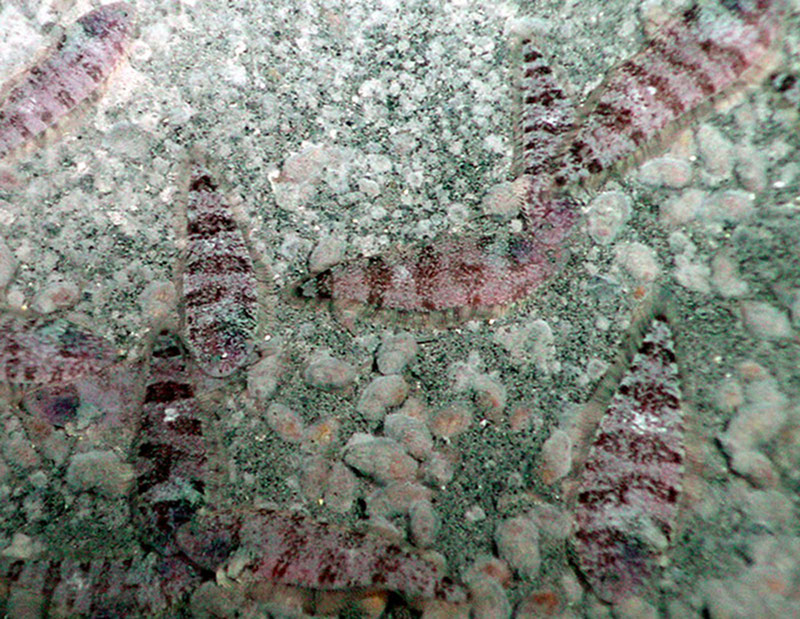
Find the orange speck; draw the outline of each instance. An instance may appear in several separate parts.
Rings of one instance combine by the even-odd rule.
[[[339,424],[336,419],[331,418],[317,423],[308,428],[306,436],[307,440],[319,447],[324,447],[331,444],[335,439]]]
[[[556,614],[562,606],[558,594],[549,588],[531,593],[522,603],[519,610],[526,616],[551,616]]]
[[[787,588],[785,580],[779,577],[773,576],[769,576],[765,578],[765,584],[770,591],[777,594],[782,595],[786,594]]]
[[[553,591],[542,591],[534,593],[531,597],[532,601],[539,606],[540,606],[542,611],[550,614],[558,608],[559,604],[558,596]]]
[[[368,618],[376,618],[382,616],[387,604],[388,599],[388,595],[386,591],[377,591],[366,595],[359,601],[358,606],[362,613],[362,615]]]
[[[530,429],[537,424],[540,420],[534,407],[527,405],[518,405],[513,409],[509,419],[510,428],[514,432],[518,432]]]
[[[433,435],[442,438],[452,438],[468,429],[472,419],[472,413],[468,405],[461,403],[454,403],[438,411],[433,417],[430,428]]]
[[[738,367],[739,373],[743,380],[750,381],[762,380],[768,376],[768,373],[764,367],[753,361],[748,360],[740,363]]]

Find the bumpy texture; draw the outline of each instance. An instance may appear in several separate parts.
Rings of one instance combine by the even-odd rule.
[[[132,558],[113,558],[82,561],[71,559],[27,561],[0,559],[0,587],[7,592],[7,606],[12,616],[39,617],[88,617],[161,616],[175,607],[201,581],[198,573],[184,561],[176,558],[163,558],[152,555],[143,555]]]
[[[83,102],[92,96],[115,68],[123,57],[131,34],[133,10],[127,3],[114,3],[99,8],[84,15],[70,26],[49,55],[27,71],[10,91],[0,106],[0,159],[21,147],[55,125]]]
[[[188,240],[183,272],[184,328],[187,344],[201,369],[213,377],[227,376],[246,364],[251,356],[257,319],[257,285],[253,263],[244,238],[216,183],[201,164],[193,164],[191,174],[187,206]]]
[[[578,124],[573,136],[565,142],[563,152],[554,159],[552,168],[557,186],[562,186],[583,181],[608,169],[631,155],[705,101],[727,90],[763,57],[780,30],[783,1],[721,2],[693,6],[661,29],[640,53],[615,69],[583,106],[584,120]]]
[[[680,389],[670,329],[664,320],[656,319],[617,389],[594,437],[579,483],[576,500],[574,546],[582,572],[598,596],[607,602],[618,602],[650,583],[658,570],[659,558],[671,542],[684,469],[683,418],[680,401]]]
[[[529,238],[525,261],[515,260],[511,250],[507,254],[488,251],[479,243],[467,238],[447,238],[434,243],[339,265],[317,276],[317,290],[304,289],[303,295],[333,298],[334,302],[425,314],[451,309],[457,321],[496,314],[498,310],[529,294],[558,271],[556,263],[546,260],[540,245],[545,237],[567,239],[577,217],[579,203],[564,192],[572,185],[596,178],[652,143],[699,106],[737,83],[764,55],[779,32],[784,3],[776,1],[714,3],[693,7],[663,27],[637,56],[621,64],[576,112],[531,39],[521,41],[522,65],[519,79],[520,119],[517,123],[517,161],[527,188],[522,211]]]
[[[0,317],[0,378],[12,384],[52,384],[68,382],[82,375],[98,373],[120,358],[111,343],[63,319],[47,321],[33,316],[8,313]]]
[[[175,554],[174,536],[179,526],[187,522],[204,503],[206,468],[206,448],[201,417],[190,376],[186,366],[184,350],[177,337],[164,331],[157,336],[153,345],[151,367],[145,395],[134,463],[137,474],[135,492],[132,498],[133,514],[145,543],[166,555]]]
[[[401,316],[410,313],[450,313],[445,322],[460,322],[474,317],[484,318],[496,315],[509,305],[527,296],[539,285],[550,278],[559,269],[562,249],[554,239],[567,233],[574,221],[571,217],[560,222],[549,238],[534,239],[522,237],[499,240],[489,238],[447,237],[427,245],[414,246],[380,256],[360,259],[337,266],[316,276],[299,286],[299,295],[332,299],[339,307],[364,306],[374,309],[394,311]]]
[[[231,556],[249,557],[244,573],[237,574],[237,580],[244,583],[267,582],[319,590],[345,590],[376,589],[394,591],[410,598],[464,600],[464,592],[444,577],[434,565],[396,544],[371,535],[341,528],[297,513],[292,514],[273,511],[258,511],[250,513],[230,514],[214,514],[183,527],[178,536],[180,545],[192,560],[208,569],[214,569]]]

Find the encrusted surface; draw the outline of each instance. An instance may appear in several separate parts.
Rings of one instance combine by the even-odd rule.
[[[417,347],[407,347],[398,327],[359,317],[346,328],[326,310],[268,297],[259,362],[223,381],[203,377],[197,388],[215,396],[203,402],[224,467],[210,473],[212,508],[302,508],[317,518],[350,528],[368,516],[386,532],[388,519],[409,540],[428,539],[483,608],[501,595],[524,608],[597,616],[601,604],[570,564],[566,541],[570,529],[561,482],[549,485],[541,480],[541,446],[558,428],[577,438],[583,409],[614,359],[641,297],[655,281],[668,287],[677,314],[671,324],[686,404],[687,475],[667,566],[654,584],[620,612],[723,616],[735,611],[758,617],[798,611],[800,420],[797,364],[800,311],[799,110],[769,79],[727,99],[624,176],[613,175],[586,197],[586,215],[572,235],[561,273],[499,318],[446,331],[412,330]],[[0,194],[0,280],[10,307],[52,308],[136,360],[150,326],[178,316],[173,277],[181,252],[175,218],[189,148],[196,148],[218,166],[219,181],[238,196],[253,251],[269,265],[278,291],[306,276],[313,248],[319,265],[337,254],[352,259],[448,234],[506,238],[523,228],[514,191],[494,193],[516,205],[502,222],[480,214],[510,210],[482,203],[491,187],[506,180],[512,163],[514,98],[509,83],[509,33],[535,32],[572,101],[581,101],[620,62],[635,55],[655,27],[688,6],[686,2],[585,2],[497,3],[349,3],[139,2],[129,58],[110,79],[103,97],[62,137],[17,160]],[[0,402],[0,563],[33,592],[46,577],[48,556],[64,556],[62,583],[145,581],[171,573],[177,590],[194,585],[181,566],[142,550],[127,500],[138,420],[124,402],[104,417],[107,394],[144,374],[130,370],[28,399],[23,416]],[[88,2],[41,1],[5,3],[0,11],[0,71],[13,76],[50,40],[53,21],[69,24],[91,9]],[[800,73],[800,26],[793,0],[774,71]],[[430,429],[434,446],[412,433],[389,437],[375,410],[418,420]],[[401,357],[401,380],[378,384],[362,402],[389,352]],[[359,470],[344,462],[349,445],[366,454]],[[260,592],[268,604],[289,603],[286,592]],[[202,591],[223,608],[229,590]],[[498,553],[498,531],[503,548],[531,548],[528,553]],[[439,529],[420,516],[433,506]],[[226,575],[235,582],[237,565],[226,565]]]

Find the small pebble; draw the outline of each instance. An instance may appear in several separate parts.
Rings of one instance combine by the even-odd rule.
[[[384,419],[384,434],[388,437],[395,440],[402,445],[408,453],[419,460],[423,460],[431,453],[433,446],[433,440],[430,431],[422,421],[402,414],[391,414]]]
[[[770,441],[777,435],[786,419],[788,400],[786,396],[781,392],[775,379],[768,374],[766,376],[753,380],[746,385],[744,392],[745,403],[740,407],[724,434],[720,439],[724,445],[729,446],[734,451],[764,444]]]
[[[678,226],[683,225],[692,221],[696,218],[706,200],[706,193],[700,189],[693,188],[685,190],[681,195],[669,199],[662,203],[659,213],[661,224],[668,226]]]
[[[280,183],[300,184],[317,182],[321,177],[325,167],[337,164],[341,153],[337,148],[325,145],[306,142],[303,146],[303,150],[288,157],[284,163],[279,175],[271,181],[275,190],[275,184]]]
[[[523,517],[514,517],[503,521],[498,526],[495,532],[494,538],[501,558],[505,560],[513,569],[526,579],[533,580],[538,576],[540,565],[539,538],[539,531],[530,519]]]
[[[173,283],[169,281],[159,280],[152,282],[146,286],[139,297],[138,302],[143,311],[149,318],[155,322],[166,319],[175,310],[177,294]]]
[[[396,412],[421,421],[427,423],[428,419],[428,411],[423,400],[414,396],[409,396]]]
[[[341,462],[336,462],[331,469],[323,497],[325,505],[332,510],[338,513],[346,513],[351,509],[356,497],[356,493],[358,488],[358,481],[355,475],[350,468]]]
[[[73,306],[78,300],[80,296],[80,290],[76,284],[68,281],[57,280],[49,283],[46,286],[40,293],[36,295],[33,301],[32,306],[34,310],[42,314],[46,314]]]
[[[474,394],[474,400],[478,411],[482,413],[495,422],[500,422],[507,402],[507,391],[504,385],[495,377],[485,374],[478,374],[473,377],[471,386]]]
[[[8,464],[13,467],[18,467],[26,470],[40,467],[41,461],[30,440],[20,428],[11,429],[7,426],[4,430],[4,435],[2,443],[2,450],[3,456]]]
[[[389,599],[389,592],[378,590],[360,593],[357,599],[353,600],[353,595],[349,592],[326,592],[316,597],[316,611],[321,615],[332,615],[337,612],[341,618],[352,612],[361,619],[377,619],[384,618]],[[326,607],[326,599],[331,600]]]
[[[560,362],[558,361],[554,344],[555,339],[552,330],[546,321],[538,319],[521,325],[502,327],[496,330],[492,338],[494,342],[504,347],[508,352],[512,363],[521,367],[528,367],[532,362],[534,366],[544,377],[548,377],[560,370]]]
[[[210,580],[201,584],[192,594],[188,610],[193,618],[200,619],[233,619],[241,614],[246,617],[255,612],[256,603],[245,599],[245,591],[226,586],[222,586]],[[248,608],[251,604],[254,608]]]
[[[541,18],[526,15],[524,16],[518,16],[510,17],[506,23],[506,32],[513,40],[537,37],[543,36],[552,31],[554,24],[548,20]]]
[[[542,447],[540,473],[543,482],[549,486],[561,479],[569,473],[572,463],[572,443],[568,434],[562,430],[556,429],[547,440]]]
[[[690,258],[685,255],[679,255],[675,257],[675,270],[674,275],[677,282],[682,286],[692,291],[708,294],[711,290],[709,280],[711,272],[709,265],[699,262],[693,262]]]
[[[756,149],[749,145],[737,147],[736,152],[736,162],[735,169],[736,175],[743,186],[749,191],[755,193],[760,193],[766,188],[767,182],[767,162],[765,157]]]
[[[432,452],[429,456],[423,463],[421,468],[422,478],[426,484],[442,487],[447,485],[453,479],[454,471],[453,466],[447,458],[436,452]]]
[[[739,382],[732,378],[728,378],[723,381],[716,390],[716,397],[715,402],[718,408],[724,412],[731,412],[740,406],[744,403],[743,388]]]
[[[605,374],[608,369],[609,364],[604,360],[596,358],[590,358],[586,367],[586,372],[587,384],[595,381],[601,378]]]
[[[392,518],[407,514],[412,504],[421,501],[431,502],[433,494],[429,488],[413,482],[395,482],[373,491],[366,499],[368,515],[372,518]]]
[[[407,454],[401,445],[394,440],[357,433],[353,435],[344,448],[344,459],[346,463],[365,475],[384,485],[396,481],[408,481],[415,478],[418,467],[417,462]]]
[[[71,451],[71,441],[64,432],[52,432],[48,437],[44,439],[41,445],[42,454],[48,459],[52,461],[55,465],[59,467],[65,463]]]
[[[282,367],[280,360],[280,354],[276,353],[271,355],[265,356],[256,363],[250,366],[247,371],[247,394],[259,405],[264,406],[273,397],[278,385],[278,381]]]
[[[137,160],[143,160],[150,153],[152,137],[148,131],[136,125],[126,122],[122,122],[116,124],[108,129],[104,134],[103,139],[103,145],[112,153],[127,159]]]
[[[766,302],[746,301],[741,304],[742,316],[746,327],[757,338],[768,340],[776,340],[788,338],[793,334],[788,316],[782,311]]]
[[[695,256],[697,252],[697,247],[685,233],[681,231],[673,231],[668,238],[669,246],[672,252],[676,254],[683,253],[689,258]]]
[[[402,376],[394,375],[377,377],[364,389],[355,409],[368,421],[379,421],[383,419],[387,409],[398,406],[403,402],[408,394],[409,388]]]
[[[472,619],[511,619],[512,608],[505,591],[499,582],[491,578],[480,578],[469,584],[470,598],[472,602],[471,615]]]
[[[371,533],[376,536],[402,543],[406,541],[406,533],[394,522],[386,518],[378,516],[379,517],[372,517],[367,521],[366,525]]]
[[[560,362],[557,358],[555,343],[555,337],[549,324],[544,319],[537,319],[530,323],[530,331],[529,338],[532,342],[531,359],[535,367],[543,376],[548,377],[560,371],[561,366]]]
[[[139,63],[144,63],[152,57],[152,49],[149,44],[142,40],[137,40],[132,42],[129,49],[130,60],[138,66]]]
[[[340,422],[335,418],[331,417],[320,421],[308,427],[305,433],[303,444],[304,449],[311,451],[317,451],[324,450],[337,440],[340,426]]]
[[[266,409],[265,418],[269,427],[279,435],[284,441],[292,443],[301,443],[304,437],[304,425],[300,416],[288,407],[280,403],[273,403]]]
[[[645,33],[649,39],[661,29],[666,22],[674,16],[669,5],[661,0],[644,0],[640,9],[642,17]]]
[[[486,513],[484,509],[479,505],[473,505],[465,511],[464,517],[467,522],[472,523],[476,523],[486,519]]]
[[[756,486],[762,488],[773,488],[777,485],[779,478],[778,474],[768,457],[759,451],[751,449],[741,449],[732,452],[730,459],[730,469],[745,478]]]
[[[543,423],[541,412],[535,407],[531,405],[526,405],[522,404],[514,407],[509,417],[509,423],[510,427],[513,432],[519,432],[531,430],[535,432],[539,430]]]
[[[634,596],[624,600],[619,604],[614,606],[615,615],[621,619],[659,619],[659,614],[657,609],[640,597]]]
[[[126,495],[130,489],[131,483],[135,476],[135,472],[130,464],[121,460],[119,456],[113,451],[90,451],[90,452],[75,454],[70,460],[66,474],[66,482],[77,491],[84,491],[95,490],[111,498],[117,498]]]
[[[330,477],[332,466],[329,460],[321,456],[312,456],[303,459],[300,464],[299,468],[300,478],[300,488],[307,499],[311,502],[318,502],[321,498]]]
[[[358,188],[360,192],[371,198],[375,198],[379,195],[381,191],[381,187],[379,183],[371,179],[367,178],[362,178],[358,180]]]
[[[699,152],[704,165],[704,171],[711,177],[711,181],[716,183],[731,176],[733,164],[733,147],[730,141],[715,128],[708,124],[702,124],[697,131],[697,140]]]
[[[352,384],[355,380],[357,375],[354,367],[346,362],[336,359],[325,352],[314,357],[307,366],[304,372],[304,378],[307,383],[312,386],[327,391],[331,391],[344,388]]]
[[[377,353],[376,361],[379,372],[384,375],[399,374],[404,370],[406,366],[416,355],[418,350],[418,346],[414,336],[406,332],[402,332],[395,335],[385,336]]]
[[[749,383],[753,381],[762,381],[770,378],[770,374],[765,367],[752,360],[745,360],[738,364],[737,371],[740,377],[744,382]]]
[[[470,619],[470,610],[468,605],[464,604],[454,604],[439,600],[423,600],[423,611],[421,619]]]
[[[336,237],[330,236],[322,239],[315,247],[309,256],[308,265],[310,274],[315,274],[324,271],[341,262],[344,255],[344,245],[340,239]]]
[[[671,140],[667,152],[671,156],[693,162],[697,155],[696,143],[694,133],[691,127],[678,132]],[[645,0],[645,2],[652,1],[658,3],[662,0]],[[672,13],[669,18],[672,18]]]
[[[728,298],[734,298],[744,296],[748,291],[748,286],[746,282],[742,280],[739,272],[738,265],[728,256],[723,254],[719,254],[712,259],[711,266],[712,273],[711,278],[711,283],[721,296]]]
[[[472,421],[473,415],[472,405],[469,402],[457,401],[435,412],[432,416],[430,424],[431,433],[438,438],[447,439],[451,439],[462,433],[468,429]]]
[[[776,535],[790,532],[791,527],[795,520],[794,507],[790,498],[778,490],[763,490],[753,489],[742,483],[741,489],[741,502],[744,512],[747,516],[749,522],[756,526],[760,526]]]
[[[422,500],[413,502],[409,507],[409,525],[411,540],[413,544],[420,548],[432,547],[435,542],[441,527],[441,519],[438,514],[429,501]]]
[[[483,199],[482,204],[483,212],[487,215],[497,217],[505,220],[510,219],[516,216],[524,202],[526,196],[528,192],[530,182],[529,177],[522,176],[512,182],[504,181],[490,187]]]
[[[0,552],[0,556],[7,557],[11,559],[27,560],[32,558],[42,550],[41,544],[35,542],[32,538],[25,534],[20,532],[14,532],[10,545],[5,548]]]
[[[579,602],[583,594],[583,588],[580,582],[574,573],[568,572],[561,576],[560,582],[566,598],[567,604],[573,605]]]
[[[447,369],[447,376],[450,378],[452,387],[455,392],[466,392],[471,390],[472,385],[472,381],[475,375],[480,373],[483,363],[477,350],[471,350],[467,359],[462,361],[458,360],[451,363]]]
[[[674,188],[682,188],[688,185],[692,179],[692,169],[690,163],[683,159],[665,156],[660,158],[653,159],[644,163],[639,171],[639,180],[644,183],[655,186]]]
[[[589,208],[587,219],[589,234],[596,243],[605,245],[611,243],[621,230],[631,213],[631,199],[624,193],[617,191],[608,191],[600,194],[593,200]]]
[[[267,607],[274,611],[277,616],[284,617],[300,617],[304,616],[304,609],[313,601],[313,593],[307,590],[295,587],[270,583],[260,583],[261,587],[255,587],[257,597],[260,603],[259,607]],[[256,617],[263,614],[251,610]],[[230,575],[229,580],[234,579]]]
[[[515,610],[515,619],[556,616],[563,604],[563,600],[557,591],[550,588],[538,589],[526,595],[517,606]]]
[[[487,554],[480,554],[467,569],[462,576],[463,582],[468,584],[475,581],[485,578],[490,578],[496,580],[505,588],[509,586],[513,578],[513,574],[505,562],[494,556]]]
[[[702,206],[701,211],[704,218],[711,221],[737,223],[750,217],[756,212],[755,203],[755,194],[739,190],[728,190],[714,193],[707,197]]]
[[[38,490],[41,490],[47,487],[48,483],[48,479],[46,474],[42,471],[36,471],[30,475],[28,479],[32,486]]]
[[[629,243],[622,243],[617,246],[616,253],[617,260],[633,278],[641,282],[651,282],[655,280],[660,273],[660,269],[656,255],[653,249],[648,246],[638,242],[631,242]]]
[[[27,310],[28,306],[27,298],[25,293],[18,285],[12,285],[6,293],[6,301],[9,307],[10,308],[19,311],[23,311]]]

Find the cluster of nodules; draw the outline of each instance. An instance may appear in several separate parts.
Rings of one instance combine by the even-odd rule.
[[[5,425],[12,434],[5,443],[4,456],[32,461],[21,468],[36,470],[40,458],[66,463],[66,485],[73,494],[92,493],[111,500],[130,499],[130,515],[142,549],[122,556],[91,559],[49,558],[39,542],[22,534],[4,554],[2,599],[10,616],[90,614],[115,611],[153,614],[183,605],[231,604],[230,608],[335,614],[345,607],[360,608],[370,614],[381,614],[392,591],[409,600],[437,600],[458,605],[466,595],[446,578],[437,564],[391,536],[368,534],[320,522],[304,514],[257,509],[216,510],[208,503],[207,490],[213,446],[207,438],[206,425],[212,413],[197,395],[203,381],[178,336],[166,330],[154,335],[149,346],[149,363],[122,363],[113,347],[89,331],[61,319],[45,321],[7,313],[0,324],[0,359],[5,380],[11,388],[6,402],[21,423]],[[416,541],[427,547],[435,539],[437,518],[430,502],[423,498],[409,508],[415,521]],[[292,441],[293,434],[284,429],[288,415],[275,403],[266,411],[283,437]],[[332,507],[348,508],[346,488],[322,486]],[[109,446],[133,453],[129,462],[122,461]],[[22,452],[31,441],[41,447],[42,455]],[[326,432],[321,426],[301,435],[314,435],[322,442]],[[228,580],[222,589],[213,580],[215,574]],[[348,465],[360,456],[348,450]],[[389,354],[386,363],[396,364]]]
[[[181,262],[182,337],[168,330],[152,337],[148,362],[122,363],[112,345],[88,330],[59,319],[49,321],[10,313],[0,317],[0,372],[8,389],[3,402],[20,422],[9,421],[8,453],[33,463],[39,455],[25,448],[26,434],[65,470],[65,483],[77,493],[89,491],[115,499],[127,497],[141,547],[129,556],[89,559],[45,556],[37,542],[21,533],[3,553],[0,593],[9,616],[157,614],[188,603],[197,614],[265,612],[335,614],[347,608],[372,616],[383,613],[391,592],[421,603],[431,616],[507,616],[512,612],[505,590],[513,572],[528,580],[539,576],[541,543],[562,543],[569,535],[563,512],[549,504],[497,524],[494,539],[500,557],[479,557],[463,577],[471,597],[442,574],[441,559],[409,548],[392,523],[405,517],[410,540],[421,549],[434,547],[441,523],[432,490],[448,486],[457,463],[457,452],[436,448],[435,439],[445,444],[472,425],[476,411],[496,422],[506,407],[506,391],[499,378],[470,361],[450,367],[454,390],[464,397],[431,412],[412,394],[403,372],[416,353],[416,341],[406,333],[390,336],[379,346],[375,361],[380,374],[362,390],[355,410],[375,432],[350,435],[337,461],[330,461],[319,448],[335,441],[339,429],[335,417],[309,426],[286,405],[271,399],[277,385],[275,356],[266,356],[248,372],[250,395],[263,402],[267,424],[286,441],[303,447],[300,476],[306,497],[343,514],[352,508],[361,479],[370,483],[366,507],[381,536],[338,527],[301,514],[262,509],[214,510],[207,498],[211,451],[205,426],[213,413],[199,394],[209,379],[231,376],[253,362],[258,305],[255,268],[246,241],[221,193],[203,165],[195,162],[188,185],[186,243]],[[337,266],[314,277],[318,293],[345,310],[360,305],[407,315],[445,313],[458,320],[488,316],[526,296],[558,271],[566,238],[576,222],[575,202],[561,190],[612,169],[708,98],[723,92],[762,56],[777,33],[784,4],[763,1],[747,12],[725,3],[687,11],[661,29],[642,52],[613,71],[579,117],[530,40],[522,46],[522,175],[486,202],[494,209],[521,202],[531,233],[500,246],[494,240],[451,238]],[[667,324],[656,319],[604,415],[576,485],[573,544],[582,573],[601,599],[617,603],[645,587],[670,542],[682,470],[682,417],[673,358],[653,353],[654,348],[672,348]],[[132,31],[132,9],[116,2],[82,16],[44,60],[26,72],[4,100],[0,112],[0,159],[22,148],[89,99],[122,59]],[[354,385],[356,369],[323,351],[307,363],[303,377],[310,387],[334,392]],[[721,439],[742,475],[769,476],[757,449],[736,432],[752,421],[741,415]],[[542,447],[541,481],[551,485],[567,475],[572,465],[572,440],[557,429]],[[560,603],[554,589],[531,593],[516,611],[521,616],[554,611]],[[43,313],[74,303],[75,287],[63,286],[39,300]],[[567,577],[558,586],[568,600],[580,597],[578,582]],[[0,282],[9,280],[9,251],[0,245]],[[613,226],[594,221],[597,240],[613,237]],[[289,166],[274,182],[289,184],[299,179]],[[792,98],[795,83],[788,77],[775,86]],[[486,516],[476,506],[466,512],[475,522]],[[317,151],[310,163],[329,156]],[[129,463],[118,452],[134,453]]]
[[[413,394],[404,374],[417,353],[417,342],[409,333],[388,334],[376,350],[374,362],[379,372],[362,390],[354,406],[366,425],[380,432],[352,434],[344,445],[341,460],[332,461],[321,453],[337,438],[338,422],[334,417],[308,425],[286,405],[273,398],[278,381],[280,354],[266,355],[248,371],[248,392],[262,404],[267,423],[283,440],[302,446],[301,486],[310,501],[326,503],[334,512],[351,510],[360,480],[368,480],[367,509],[381,536],[336,527],[301,514],[252,509],[217,511],[206,501],[211,446],[204,428],[211,414],[197,394],[207,379],[195,369],[179,337],[168,331],[156,334],[150,346],[149,369],[136,362],[122,365],[114,347],[88,330],[61,319],[48,320],[8,313],[0,321],[0,359],[4,381],[15,388],[10,399],[28,425],[18,432],[23,445],[25,431],[48,434],[47,456],[54,456],[52,437],[77,436],[66,470],[66,482],[75,492],[92,492],[114,499],[129,497],[132,518],[143,549],[133,556],[92,560],[88,566],[69,559],[40,559],[33,542],[20,539],[4,570],[7,610],[13,617],[40,610],[56,615],[108,612],[160,612],[181,604],[290,612],[336,613],[349,606],[380,615],[391,591],[444,616],[510,608],[506,590],[513,571],[528,580],[537,577],[541,562],[539,544],[563,543],[568,531],[564,513],[550,504],[497,524],[494,539],[501,557],[479,557],[464,576],[471,598],[442,575],[441,558],[408,549],[394,523],[405,518],[411,542],[426,550],[437,542],[441,520],[435,505],[434,490],[448,486],[458,462],[458,450],[436,448],[435,439],[446,445],[482,417],[500,422],[507,404],[506,389],[497,375],[484,371],[477,357],[452,364],[448,374],[458,398],[447,406],[431,411]],[[348,390],[355,385],[357,369],[325,351],[308,360],[302,376],[310,387],[324,391]],[[556,431],[543,447],[542,480],[552,484],[566,474],[570,466],[570,439],[563,431]],[[559,597],[549,589],[526,600],[524,608],[551,603]],[[134,453],[130,462],[123,462],[111,447]],[[579,589],[574,578],[558,585],[574,594]],[[512,424],[525,428],[525,412],[514,413]],[[476,522],[487,516],[476,507],[467,516]],[[201,338],[197,363],[207,348]],[[213,582],[212,574],[223,580],[226,587]],[[56,429],[42,430],[41,421]]]
[[[365,379],[355,364],[325,349],[309,355],[301,372],[305,384],[319,392],[320,399],[351,392],[360,430],[347,435],[342,412],[334,409],[307,423],[307,414],[292,409],[275,387],[280,370],[279,351],[252,367],[248,377],[249,393],[256,401],[266,425],[286,442],[300,449],[296,472],[288,478],[309,503],[345,515],[362,505],[370,527],[386,539],[408,540],[422,556],[439,565],[445,559],[435,551],[447,531],[440,501],[455,478],[462,485],[457,471],[467,465],[467,455],[458,442],[490,424],[522,435],[538,428],[539,410],[510,402],[505,385],[496,373],[486,371],[477,353],[451,364],[446,373],[452,400],[434,407],[411,380],[420,345],[411,332],[389,331],[377,342],[370,362],[376,371]],[[569,515],[562,507],[542,501],[521,515],[501,519],[494,526],[493,540],[497,551],[480,553],[458,573],[469,595],[469,602],[433,598],[422,602],[427,617],[464,617],[512,611],[513,589],[539,579],[543,555],[564,545],[569,533]],[[573,574],[562,579],[550,579],[521,603],[519,612],[543,608],[553,610],[580,599],[581,587]],[[565,476],[571,467],[571,438],[562,430],[555,430],[546,444],[540,459],[540,475],[545,484],[554,484]],[[464,505],[465,527],[485,527],[491,516],[477,503]]]

